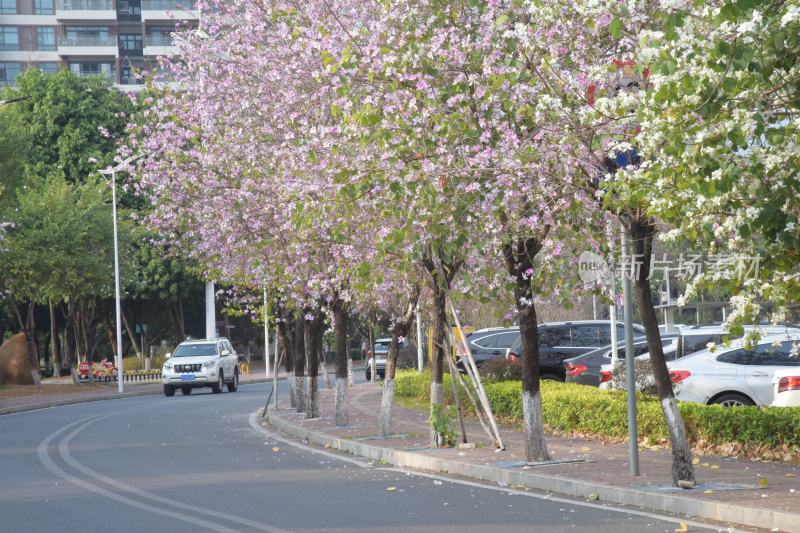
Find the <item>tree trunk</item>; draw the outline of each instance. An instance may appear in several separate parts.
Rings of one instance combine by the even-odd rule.
[[[374,322],[372,318],[372,314],[370,312],[370,317],[368,321],[369,330],[368,333],[368,342],[370,347],[369,350],[372,355],[369,360],[370,366],[370,383],[376,383],[377,379],[377,368],[375,348],[375,338],[374,331],[375,327]]]
[[[179,299],[168,304],[169,313],[174,325],[177,341],[179,343],[185,339],[185,332],[182,301],[179,297]]]
[[[392,416],[394,397],[395,372],[397,356],[399,351],[399,333],[396,326],[391,329],[391,340],[387,356],[385,375],[379,420],[380,435],[385,436],[391,434]]]
[[[319,359],[318,357],[319,347],[318,343],[319,339],[318,330],[320,326],[322,318],[322,311],[318,308],[314,310],[307,308],[304,312],[303,327],[306,361],[308,369],[307,376],[307,398],[306,419],[319,418],[318,378],[319,368]],[[305,315],[313,314],[313,320],[306,320]]]
[[[295,408],[294,385],[294,377],[293,370],[294,366],[292,334],[291,324],[289,321],[289,315],[283,306],[278,306],[280,317],[277,323],[278,335],[278,341],[280,345],[281,357],[283,361],[289,393],[290,406]],[[279,372],[276,365],[276,373]]]
[[[28,355],[31,366],[31,373],[34,383],[37,388],[41,388],[41,381],[39,355],[36,339],[36,329],[34,315],[35,305],[32,301],[28,306],[25,333]]]
[[[636,297],[640,312],[642,325],[645,329],[650,360],[662,409],[668,428],[672,451],[672,474],[674,486],[678,486],[680,481],[695,483],[695,478],[692,462],[692,453],[684,422],[678,409],[669,373],[663,351],[656,313],[652,302],[650,282],[650,270],[653,241],[657,231],[653,220],[646,217],[637,217],[630,221],[629,229],[629,237],[633,244],[634,256],[640,263],[634,277]]]
[[[120,306],[120,310],[122,321],[136,355],[140,362],[143,362],[142,351],[138,343],[136,338],[135,333],[132,329],[122,306]]]
[[[50,337],[51,335],[50,343],[52,355],[54,374],[55,379],[60,377],[61,361],[59,354],[59,349],[58,334],[56,316],[56,308],[51,298],[49,301],[50,325]]]
[[[335,402],[335,422],[336,426],[345,426],[348,424],[347,401],[348,373],[351,366],[347,346],[347,322],[348,316],[347,303],[340,299],[336,299],[333,304],[334,322],[334,332],[335,354],[334,358],[336,379]]]
[[[317,328],[317,343],[319,356],[320,368],[323,378],[324,386],[327,390],[331,388],[331,384],[325,354],[325,347],[323,341],[323,328],[321,326]]]
[[[65,323],[64,332],[64,348],[63,352],[66,360],[66,365],[71,368],[75,366],[77,362],[77,348],[74,342],[74,312],[75,308],[74,304],[70,303],[67,306]]]
[[[305,359],[304,327],[303,324],[304,320],[302,311],[298,311],[294,323],[294,345],[293,349],[294,363],[294,386],[295,405],[297,412],[306,412],[305,378],[304,380],[306,357]]]
[[[446,290],[436,285],[433,289],[433,355],[431,363],[430,407],[431,417],[435,417],[438,412],[443,408],[442,401],[443,366],[445,354],[446,308]],[[431,424],[430,434],[431,446],[437,448],[444,444],[444,436]]]
[[[540,371],[538,329],[538,322],[535,308],[532,284],[534,260],[540,250],[549,228],[544,226],[538,236],[518,239],[503,246],[503,254],[509,274],[515,279],[514,293],[520,327],[521,345],[523,364],[522,395],[523,411],[523,423],[525,443],[525,456],[527,462],[542,462],[550,460],[544,436],[544,426],[540,388]]]
[[[397,359],[400,348],[400,339],[408,335],[415,313],[416,306],[419,296],[419,288],[415,286],[410,290],[409,300],[402,316],[392,317],[392,324],[390,328],[391,340],[387,356],[383,391],[379,421],[381,435],[386,436],[391,433],[396,367]]]

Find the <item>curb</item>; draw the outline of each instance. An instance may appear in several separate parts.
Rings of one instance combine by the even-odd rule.
[[[490,466],[466,463],[454,460],[428,456],[418,453],[380,447],[350,440],[337,438],[303,428],[283,419],[271,407],[266,415],[269,423],[280,430],[318,445],[390,464],[394,466],[457,475],[493,483],[516,484],[524,485],[531,489],[557,493],[583,499],[595,499],[598,495],[600,501],[689,516],[715,521],[790,533],[800,533],[800,515],[774,510],[752,508],[712,501],[704,501],[682,496],[629,489],[567,478],[532,473],[525,471],[511,471]]]
[[[23,405],[4,408],[0,408],[0,416],[20,413],[50,408],[98,401],[122,399],[163,394],[163,389],[144,391],[107,395],[99,395],[58,400],[30,405]],[[239,384],[245,385],[259,383],[272,382],[273,378],[261,378],[253,380],[243,381]],[[279,378],[280,381],[286,378]]]

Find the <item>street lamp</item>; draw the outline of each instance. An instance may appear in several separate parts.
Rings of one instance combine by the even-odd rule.
[[[123,170],[132,162],[142,157],[142,155],[136,155],[128,158],[114,167],[109,167],[99,171],[102,175],[111,176],[114,243],[115,296],[116,326],[116,337],[117,345],[116,364],[118,371],[118,392],[123,394],[123,388],[124,374],[122,352],[121,314],[119,259],[118,230],[116,196],[116,181],[115,176],[117,171]]]

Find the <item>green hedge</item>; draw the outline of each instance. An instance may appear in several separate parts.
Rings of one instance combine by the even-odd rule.
[[[800,408],[761,407],[746,407],[728,408],[716,405],[704,405],[682,402],[678,405],[693,443],[701,442],[713,445],[737,444],[773,448],[785,446],[800,451]],[[627,434],[627,399],[624,391],[608,391],[581,385],[546,381],[542,383],[543,418],[550,429],[566,432],[588,433],[623,439]],[[497,417],[519,421],[522,417],[521,382],[506,382],[486,383],[484,386],[494,413]],[[660,405],[654,397],[639,396],[637,415],[640,437],[663,442],[668,437]],[[396,395],[429,400],[430,372],[420,373],[413,371],[397,371],[395,390]],[[445,374],[443,388],[446,402],[452,402],[452,387],[449,374]],[[460,395],[465,406],[470,404],[463,391]]]

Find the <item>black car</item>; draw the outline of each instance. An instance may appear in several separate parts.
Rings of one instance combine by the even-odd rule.
[[[597,349],[611,344],[611,333],[610,320],[587,320],[581,321],[560,322],[541,324],[538,329],[539,335],[540,378],[544,380],[551,380],[564,381],[566,377],[566,372],[563,364],[564,360],[586,354]],[[509,350],[509,358],[516,360],[521,352],[521,341],[519,337]],[[644,329],[641,325],[634,325],[634,337],[640,337],[645,334]],[[617,322],[617,332],[618,338],[623,339],[625,333],[623,324]]]
[[[600,373],[602,365],[611,363],[611,346],[610,344],[580,356],[563,360],[566,376],[566,382],[570,382],[594,386],[598,386],[600,382]],[[634,337],[634,357],[648,352],[646,337]],[[625,355],[625,343],[623,335],[618,342],[618,357],[622,359]],[[666,346],[669,340],[677,338],[677,334],[661,334],[662,343]]]

